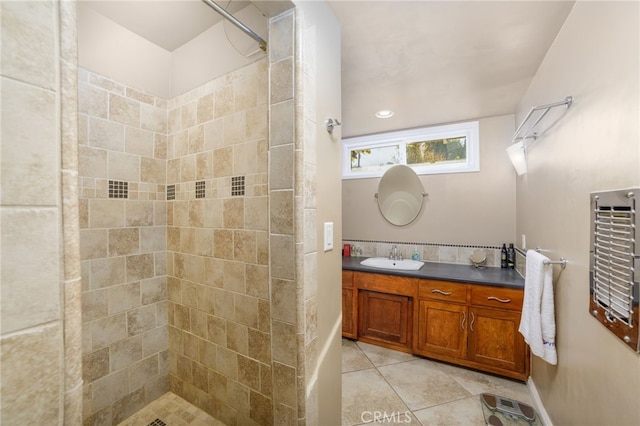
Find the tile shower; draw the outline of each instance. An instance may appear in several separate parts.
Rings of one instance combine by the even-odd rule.
[[[296,320],[285,313],[295,312],[296,296],[271,303],[269,266],[272,261],[273,276],[295,276],[291,259],[270,258],[270,241],[293,241],[292,214],[293,181],[272,181],[270,194],[268,178],[270,144],[278,147],[271,152],[271,162],[284,165],[293,160],[288,150],[293,148],[293,128],[287,118],[293,118],[292,48],[272,49],[270,57],[216,79],[168,101],[86,70],[79,72],[79,114],[80,226],[83,287],[82,302],[83,340],[84,424],[117,424],[169,390],[229,424],[271,424],[274,408],[286,418],[295,419],[299,399],[296,347]],[[280,40],[292,40],[293,18],[291,14],[273,20]],[[277,298],[288,281],[278,278],[273,284]],[[272,141],[269,136],[268,108],[281,125],[271,125]],[[279,348],[272,354],[272,332],[277,336]],[[275,388],[272,369],[279,370]],[[269,93],[269,66],[272,81]]]

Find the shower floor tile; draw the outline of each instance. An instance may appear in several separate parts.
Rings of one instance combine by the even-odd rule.
[[[132,416],[120,423],[118,426],[224,426],[224,424],[171,392],[168,392],[149,404]]]

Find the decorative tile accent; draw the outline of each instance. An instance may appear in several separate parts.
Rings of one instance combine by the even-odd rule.
[[[195,184],[195,198],[197,199],[201,198],[205,198],[206,189],[205,182],[206,181],[197,181]]]
[[[166,423],[163,421],[157,418],[151,422],[148,426],[166,426]]]
[[[123,181],[119,181],[109,180],[108,195],[109,198],[128,198],[129,186],[128,182]]]
[[[168,185],[167,188],[167,195],[166,199],[169,200],[175,200],[176,198],[176,185],[174,184],[172,185]]]
[[[231,196],[241,196],[245,195],[245,176],[236,176],[232,178]]]

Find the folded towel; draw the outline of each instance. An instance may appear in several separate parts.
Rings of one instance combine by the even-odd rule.
[[[553,287],[552,276],[552,266],[543,264],[550,259],[533,250],[528,250],[526,256],[526,274],[523,306],[519,331],[529,345],[533,354],[553,365],[557,365],[557,356],[555,344],[555,337],[556,331]]]

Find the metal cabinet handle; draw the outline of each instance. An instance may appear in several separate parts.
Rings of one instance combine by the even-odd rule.
[[[446,296],[449,296],[453,293],[449,292],[447,292],[437,289],[435,289],[430,292],[434,293],[439,294]]]
[[[497,297],[493,296],[489,296],[488,298],[487,296],[487,300],[495,300],[501,303],[510,303],[511,301],[511,299],[501,299]]]
[[[473,312],[471,313],[472,319],[470,323],[470,331],[474,332],[473,328],[473,325],[475,320],[475,316]]]
[[[466,312],[463,311],[463,317],[461,323],[461,327],[463,331],[465,328],[466,316]]]

